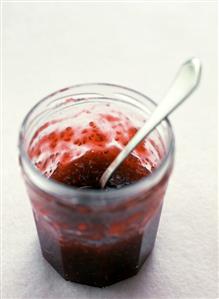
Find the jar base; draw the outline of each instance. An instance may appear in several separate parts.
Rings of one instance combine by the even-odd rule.
[[[45,221],[34,214],[43,257],[47,260],[50,264],[65,280],[97,287],[105,287],[136,275],[154,247],[162,206],[161,206],[155,214],[153,218],[147,224],[143,233],[137,232],[123,238],[115,240],[110,243],[93,244],[87,243],[83,243],[82,240],[62,238],[60,233]]]
[[[75,275],[75,273],[71,275],[71,274],[64,273],[62,267],[61,269],[59,265],[53,263],[52,265],[50,258],[48,260],[48,256],[42,252],[42,254],[44,258],[53,268],[56,272],[62,276],[65,280],[73,283],[77,283],[94,287],[102,288],[107,287],[119,282],[130,278],[138,274],[138,273],[143,265],[147,259],[151,254],[153,250],[153,247],[148,254],[146,256],[144,260],[139,267],[135,267],[135,270],[134,268],[130,271],[125,271],[116,277],[110,279],[110,280],[106,277],[102,277],[102,279],[94,280],[87,279],[86,277],[77,277],[77,275]]]

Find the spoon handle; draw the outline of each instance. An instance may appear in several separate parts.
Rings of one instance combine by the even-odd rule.
[[[156,126],[179,106],[185,99],[189,97],[199,84],[201,72],[201,61],[197,58],[192,58],[184,63],[180,68],[168,92],[161,102],[156,108],[147,121],[138,131],[125,147],[112,162],[105,171],[101,177],[100,182],[101,188],[104,188],[107,182],[114,172],[118,167],[135,148]]]

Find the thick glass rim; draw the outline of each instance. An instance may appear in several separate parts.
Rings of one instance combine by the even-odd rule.
[[[90,205],[95,204],[104,205],[110,202],[110,198],[131,195],[143,189],[149,189],[159,182],[160,180],[166,172],[171,161],[171,157],[173,156],[175,147],[175,139],[171,123],[167,117],[162,122],[167,123],[167,128],[170,134],[170,141],[166,152],[158,168],[155,169],[152,173],[138,181],[122,188],[108,191],[101,190],[81,189],[68,186],[57,182],[44,176],[33,164],[28,155],[24,147],[23,137],[25,133],[26,125],[34,110],[38,108],[43,102],[52,97],[67,90],[79,87],[100,86],[108,86],[117,88],[121,88],[139,95],[147,100],[155,107],[158,105],[152,99],[140,92],[124,86],[115,84],[102,82],[98,83],[92,82],[94,83],[85,83],[68,86],[50,94],[39,101],[29,110],[21,124],[19,135],[18,146],[21,166],[24,170],[25,175],[32,174],[38,183],[38,185],[34,183],[31,179],[29,179],[31,183],[35,185],[45,192],[56,197],[60,196],[60,200],[71,200],[71,204],[76,201],[81,204],[81,197],[91,198],[93,199],[87,201],[82,200],[84,204]],[[78,195],[80,198],[77,198]]]

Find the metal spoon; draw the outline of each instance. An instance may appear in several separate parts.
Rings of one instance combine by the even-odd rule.
[[[108,167],[104,172],[100,179],[100,184],[102,189],[104,188],[107,182],[118,167],[136,147],[144,138],[148,136],[155,127],[160,124],[163,119],[164,119],[178,107],[185,99],[189,97],[199,84],[201,73],[201,61],[197,58],[192,58],[185,62],[180,68],[167,94],[166,95],[153,112],[150,117],[147,121],[143,126],[134,136]]]

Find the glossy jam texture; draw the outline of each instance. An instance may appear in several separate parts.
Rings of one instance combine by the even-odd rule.
[[[126,200],[119,203],[120,198],[116,194],[114,200],[110,205],[100,207],[97,209],[87,206],[62,203],[55,197],[36,188],[28,187],[43,255],[50,264],[67,280],[100,287],[106,286],[136,274],[154,245],[164,195],[168,178],[167,174],[160,182],[151,189],[132,196],[127,193]],[[71,187],[99,189],[99,177],[110,163],[134,135],[144,122],[143,116],[133,117],[133,110],[117,109],[109,104],[99,105],[86,104],[86,109],[78,109],[68,118],[48,122],[42,125],[34,134],[29,144],[28,150],[29,156],[35,165],[48,179],[52,179]],[[107,186],[108,192],[112,188],[120,188],[133,183],[149,175],[160,164],[164,151],[161,141],[158,147],[159,140],[147,139],[140,144],[118,169],[110,180]]]
[[[68,185],[79,187],[84,187],[89,186],[95,188],[99,187],[98,182],[102,173],[128,142],[136,133],[139,128],[133,122],[127,115],[113,109],[107,113],[101,112],[94,107],[89,110],[83,110],[73,116],[65,127],[64,122],[57,128],[57,121],[49,122],[40,127],[34,135],[30,143],[28,152],[31,159],[37,168],[48,177]],[[160,150],[158,151],[151,140],[147,140],[138,145],[134,152],[128,157],[109,182],[108,186],[117,188],[139,180],[152,172],[160,162],[161,156]],[[105,110],[107,110],[110,106],[105,106]]]

